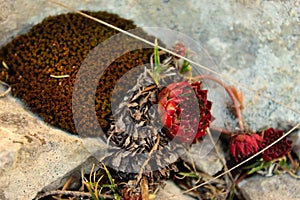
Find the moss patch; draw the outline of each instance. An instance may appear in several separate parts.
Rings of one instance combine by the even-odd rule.
[[[92,49],[102,42],[118,32],[114,30],[77,14],[70,13],[46,18],[43,22],[35,26],[26,34],[19,36],[14,39],[0,50],[0,61],[4,61],[10,69],[0,67],[0,80],[4,81],[11,85],[13,95],[21,99],[30,109],[41,117],[50,124],[56,126],[72,133],[76,134],[72,111],[72,91],[77,73],[83,61]],[[114,86],[119,78],[130,69],[138,65],[149,62],[149,58],[153,51],[152,49],[139,49],[126,54],[115,60],[105,72],[103,77],[99,81],[99,85],[96,92],[95,101],[95,108],[99,122],[105,127],[105,118],[110,112],[110,108],[111,94]],[[133,22],[119,17],[116,15],[105,12],[85,12],[91,15],[114,25],[122,29],[127,30],[136,28]],[[126,48],[120,40],[120,45],[109,49],[103,49],[109,57],[109,51],[114,51],[118,48]],[[49,75],[69,75],[69,78],[54,78]],[[82,118],[82,126],[89,126],[89,119]],[[151,41],[155,39],[145,35],[145,37]],[[85,98],[84,92],[80,98]],[[86,112],[86,117],[90,114]]]

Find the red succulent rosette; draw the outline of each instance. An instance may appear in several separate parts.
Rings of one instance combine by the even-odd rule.
[[[230,150],[236,162],[240,161],[238,160],[243,160],[258,152],[260,150],[263,139],[259,134],[253,133],[252,134],[248,133],[243,133],[245,134],[239,134],[232,136],[230,143]]]
[[[206,134],[206,130],[209,126],[213,118],[210,111],[213,103],[207,100],[207,90],[202,90],[201,82],[195,82],[191,83],[184,81],[181,82],[173,83],[162,89],[158,96],[158,111],[167,134],[173,139],[175,136],[181,142],[189,142],[191,143],[197,141],[195,140],[202,137]]]
[[[289,152],[291,151],[292,145],[292,141],[286,137],[281,140],[268,149],[263,152],[262,156],[264,160],[264,161],[268,161],[273,160],[277,158],[280,158],[284,156]],[[283,136],[284,132],[285,131],[279,130],[274,130],[273,128],[269,128],[261,133],[262,137],[263,137],[262,148],[265,148],[279,138]]]

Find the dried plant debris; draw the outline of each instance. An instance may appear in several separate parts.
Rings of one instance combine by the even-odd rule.
[[[162,130],[163,128],[157,108],[157,94],[160,90],[149,74],[149,69],[145,68],[143,73],[139,77],[135,86],[127,92],[123,102],[120,103],[114,114],[110,116],[109,126],[106,132],[108,143],[117,147],[121,147],[111,151],[112,154],[104,159],[104,163],[110,163],[110,165],[118,167],[120,172],[140,172],[139,168],[145,164],[142,174],[143,173],[148,175],[150,183],[161,178],[168,178],[171,170],[176,170],[175,165],[171,165],[178,160],[178,151],[181,147],[180,146],[170,142],[170,138]],[[120,173],[121,179],[127,180],[139,177],[139,173]]]
[[[220,178],[213,181],[208,184],[204,185],[204,186],[193,190],[188,193],[190,195],[198,199],[226,199],[229,193],[228,186],[230,186],[229,182],[228,184],[228,178],[229,177],[225,176],[222,178]],[[186,190],[192,188],[196,185],[198,185],[204,182],[211,180],[213,177],[205,173],[198,171],[193,170],[193,167],[183,162],[181,162],[179,166],[181,171],[174,175],[174,182],[184,190]]]
[[[75,126],[73,121],[72,108],[72,92],[76,76],[82,62],[93,48],[110,37],[118,33],[117,31],[100,24],[77,14],[70,13],[48,17],[41,22],[30,29],[28,33],[18,36],[0,50],[0,59],[7,67],[0,67],[0,80],[12,86],[12,94],[23,100],[28,107],[50,124],[76,134]],[[139,49],[128,53],[115,60],[105,72],[99,82],[95,97],[95,107],[98,118],[102,125],[105,125],[104,117],[110,112],[110,98],[112,93],[113,87],[121,76],[131,69],[138,65],[149,62],[149,58],[153,51],[152,49]],[[121,18],[117,15],[105,12],[84,12],[125,30],[137,28],[132,21]],[[103,49],[108,55],[112,51],[129,48],[121,44],[110,49]],[[143,37],[153,41],[155,39],[144,34]],[[88,119],[82,119],[82,124],[88,124]],[[132,46],[136,42],[132,40]],[[83,92],[82,99],[85,96]]]

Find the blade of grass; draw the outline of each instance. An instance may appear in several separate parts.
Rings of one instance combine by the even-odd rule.
[[[254,167],[248,172],[248,175],[252,174],[258,171],[269,167],[272,163],[273,162],[262,162],[261,165]]]
[[[191,70],[190,66],[190,62],[186,60],[184,60],[183,64],[180,70],[180,73],[183,74],[190,71]],[[188,58],[188,51],[186,51],[185,59],[186,58]]]
[[[157,39],[155,39],[154,54],[154,70],[153,74],[154,78],[156,84],[158,85],[159,77],[159,75],[162,69],[161,66],[160,62],[160,58],[159,54],[158,47]]]
[[[184,172],[179,172],[178,174],[185,177],[195,178],[199,178],[199,176],[198,175],[194,173]]]
[[[109,171],[105,165],[103,163],[103,167],[107,175],[111,185],[111,187],[110,187],[113,193],[114,193],[114,197],[116,200],[120,200],[120,197],[118,193],[117,194],[117,189],[116,189],[114,181]]]
[[[93,185],[89,182],[84,182],[84,184],[88,190],[91,196],[94,200],[98,200],[98,199],[95,194],[93,190],[90,185]]]

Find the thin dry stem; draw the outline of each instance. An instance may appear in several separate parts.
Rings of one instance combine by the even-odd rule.
[[[157,135],[157,140],[155,144],[149,153],[147,160],[145,161],[141,167],[139,174],[137,178],[137,184],[138,184],[142,177],[144,169],[149,162],[153,153],[157,150],[159,145],[160,139],[160,135]]]
[[[232,132],[228,130],[224,129],[214,126],[211,125],[209,128],[215,131],[217,131],[223,134],[225,134],[229,136],[233,135],[232,134]]]
[[[65,183],[62,189],[62,191],[66,191],[69,186],[71,183],[73,179],[73,178],[74,177],[70,176]],[[62,196],[62,195],[63,194],[59,195],[59,198],[63,197]]]
[[[146,177],[144,176],[141,181],[140,184],[142,199],[143,200],[149,200],[149,194],[148,181]]]
[[[300,176],[297,175],[290,170],[286,169],[282,169],[285,171],[291,176],[296,179],[300,179]]]
[[[235,182],[234,185],[236,186],[244,179],[248,176],[248,172],[246,172],[240,176]]]
[[[38,200],[48,196],[59,195],[66,195],[78,197],[90,197],[88,198],[92,197],[90,193],[85,192],[71,191],[53,190],[55,191],[44,192],[46,193],[40,194],[34,199],[37,200]],[[106,196],[109,197],[111,196]]]
[[[50,75],[50,77],[59,79],[62,78],[67,78],[71,76],[68,75]]]
[[[214,149],[219,159],[222,163],[224,167],[225,171],[228,171],[228,168],[224,159],[222,159],[222,157],[217,147],[216,148],[216,144],[209,129],[207,129],[208,135],[212,144],[214,147]],[[234,179],[231,173],[229,172],[228,174],[232,182],[234,182]]]
[[[9,94],[11,90],[11,86],[4,82],[0,80],[0,84],[1,84],[7,87],[6,91],[5,91],[2,93],[0,93],[0,98],[7,96]]]

